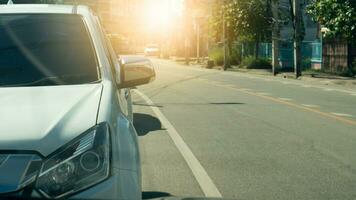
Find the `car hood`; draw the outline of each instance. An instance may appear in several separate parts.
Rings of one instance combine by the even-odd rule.
[[[34,87],[22,87],[0,88],[0,150],[28,150],[38,152],[44,156],[46,156],[96,124],[98,108],[101,94],[102,84],[85,84],[83,85],[48,86]]]

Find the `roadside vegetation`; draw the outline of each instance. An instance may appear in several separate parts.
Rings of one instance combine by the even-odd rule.
[[[214,65],[219,66],[223,65],[224,61],[224,57],[223,48],[221,47],[215,47],[211,49],[209,53],[209,57],[214,63]]]
[[[265,56],[260,56],[260,43],[272,43],[272,34],[275,24],[280,27],[289,24],[293,21],[293,11],[292,6],[283,10],[279,9],[276,17],[276,13],[273,13],[273,5],[281,0],[233,0],[225,1],[221,0],[214,3],[212,9],[213,11],[210,20],[210,26],[209,37],[212,42],[220,45],[209,50],[209,59],[216,65],[220,66],[224,64],[224,53],[222,44],[226,41],[227,45],[229,61],[231,65],[249,69],[272,69],[272,64],[271,55]],[[356,0],[310,0],[303,11],[319,24],[323,39],[339,41],[347,41],[349,45],[356,49]],[[323,69],[314,71],[320,71],[337,75],[348,76],[356,76],[356,58],[351,57],[355,55],[349,55],[348,67],[332,66],[332,70]],[[302,71],[307,71],[312,69],[312,58],[308,56],[301,58],[300,66]],[[303,17],[300,21],[302,29],[298,35],[292,35],[289,40],[292,42],[294,36],[303,40],[305,36],[305,24]],[[252,44],[252,51],[245,52],[241,52],[243,48],[234,44]],[[225,28],[226,32],[225,36],[221,31]],[[289,0],[291,6],[294,0]]]
[[[226,37],[229,55],[229,60],[232,65],[240,65],[243,59],[240,50],[232,45],[237,42],[247,42],[254,43],[254,49],[253,56],[257,63],[259,62],[259,47],[261,42],[270,41],[271,39],[271,25],[272,21],[270,8],[271,0],[231,0],[229,1],[216,1],[213,7],[213,15],[210,22],[211,30],[210,36],[214,42],[219,42],[221,39],[221,27],[225,26],[226,32]],[[222,50],[212,49],[209,55],[210,59],[214,60],[215,65],[223,65],[223,49],[219,48]],[[245,58],[250,61],[251,61],[251,58]]]

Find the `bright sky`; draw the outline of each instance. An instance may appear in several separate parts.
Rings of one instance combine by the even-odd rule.
[[[175,18],[179,15],[182,9],[182,0],[146,0],[145,11],[144,18],[145,16],[145,24],[151,29],[156,29],[167,28],[173,23]]]

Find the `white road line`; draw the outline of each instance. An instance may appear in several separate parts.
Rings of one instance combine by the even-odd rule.
[[[356,96],[356,93],[350,93],[350,95],[355,96]]]
[[[206,80],[209,82],[213,84],[219,84],[221,83],[216,81],[210,80]]]
[[[277,98],[284,101],[292,101],[292,99],[290,98]]]
[[[256,93],[256,94],[260,95],[269,96],[273,95],[271,93],[260,92]]]
[[[339,113],[330,113],[337,116],[346,117],[351,117],[353,116],[349,114]]]
[[[317,108],[321,106],[310,104],[300,104],[303,106],[313,108]]]
[[[206,197],[223,197],[219,191],[199,161],[194,155],[188,146],[179,134],[174,127],[157,107],[151,107],[151,108],[155,114],[160,120],[162,124],[166,129],[169,135],[187,163]],[[136,89],[132,91],[134,91],[145,100],[148,105],[154,105],[151,99],[150,99],[145,95]]]
[[[237,85],[229,84],[224,84],[224,86],[229,87],[235,87]]]
[[[240,88],[240,90],[245,91],[252,91],[252,89],[246,88]]]
[[[305,88],[309,88],[313,86],[307,85],[300,85]]]
[[[326,88],[322,90],[326,91],[334,91],[334,89],[328,88]]]

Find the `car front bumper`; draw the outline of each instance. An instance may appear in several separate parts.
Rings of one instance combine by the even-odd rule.
[[[142,198],[141,188],[141,184],[137,178],[139,173],[133,171],[127,170],[123,170],[113,169],[112,174],[109,178],[102,182],[94,186],[74,195],[69,197],[69,199],[78,200],[120,200],[134,200]]]
[[[142,199],[141,184],[137,178],[139,173],[130,170],[126,170],[112,169],[110,177],[103,181],[93,186],[73,195],[71,195],[63,199],[76,200],[138,200]],[[39,200],[46,199],[40,195],[35,189],[30,196],[24,196],[20,193],[22,192],[9,194],[5,196],[0,196],[1,200],[22,200],[24,199],[28,200],[32,199]]]

